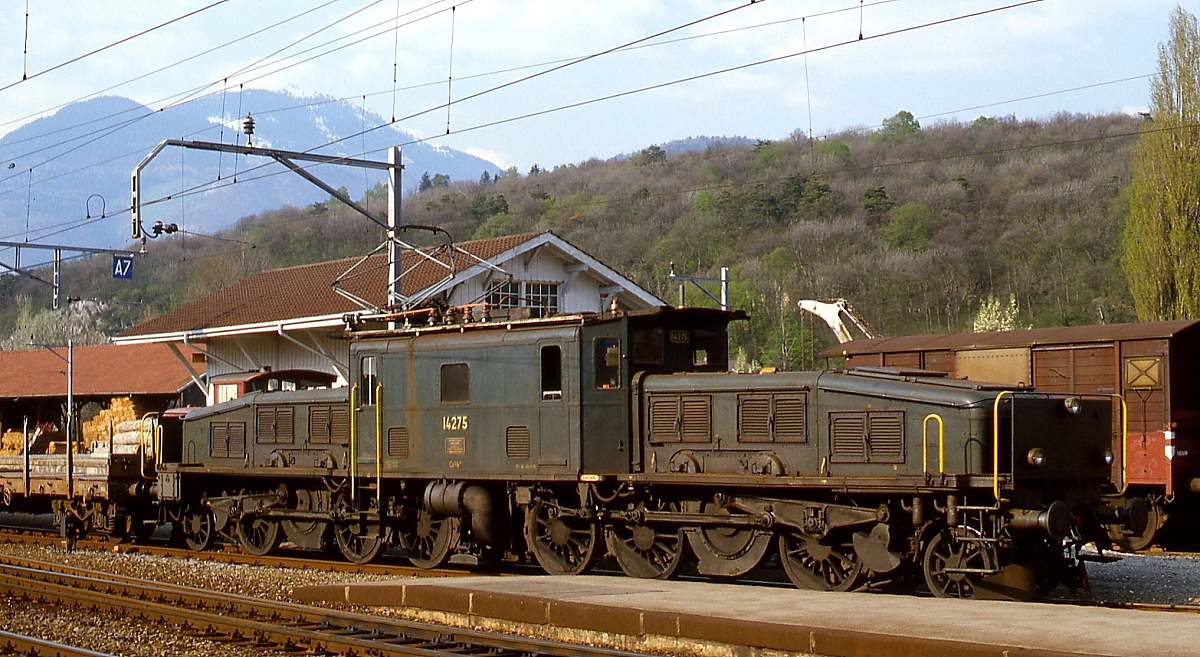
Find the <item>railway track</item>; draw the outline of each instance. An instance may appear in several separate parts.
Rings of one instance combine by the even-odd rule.
[[[449,577],[479,575],[482,571],[457,568],[420,569],[394,560],[367,564],[357,564],[336,559],[324,559],[312,556],[302,556],[298,553],[257,556],[246,553],[233,546],[200,552],[153,543],[121,543],[103,540],[81,540],[76,542],[75,549],[123,553],[133,553],[225,563],[287,568],[300,568],[328,572],[356,573],[416,577]],[[64,540],[55,534],[35,530],[7,528],[0,528],[0,543],[13,543],[46,546],[61,545]]]
[[[8,595],[31,602],[61,604],[90,610],[111,611],[133,616],[146,623],[170,623],[191,634],[271,650],[306,650],[315,654],[392,655],[490,655],[498,657],[528,657],[581,655],[588,657],[632,657],[641,653],[613,650],[357,614],[200,589],[72,568],[61,564],[0,555],[0,589]]]
[[[89,650],[15,633],[0,630],[0,655],[26,655],[30,657],[115,657],[110,654]]]

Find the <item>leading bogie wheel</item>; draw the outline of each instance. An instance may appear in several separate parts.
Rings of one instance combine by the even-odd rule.
[[[215,538],[215,521],[210,510],[200,505],[191,505],[184,510],[181,519],[182,529],[181,533],[185,543],[190,549],[197,551],[206,550],[213,545]]]
[[[946,528],[938,533],[926,545],[922,562],[925,581],[930,591],[938,597],[973,598],[979,593],[978,585],[990,574],[998,571],[997,565],[998,559],[994,549],[976,530],[964,527]]]

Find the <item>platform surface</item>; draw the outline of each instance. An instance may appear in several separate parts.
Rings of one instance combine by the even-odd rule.
[[[705,582],[640,580],[611,576],[418,578],[297,588],[295,598],[305,601],[323,600],[364,606],[401,608],[414,617],[461,623],[570,641],[600,641],[621,649],[736,655],[785,653],[847,657],[936,657],[942,655],[1004,657],[1126,656],[1157,657],[1200,655],[1200,615],[1082,607],[1041,603],[939,599],[877,593],[827,593],[786,588]]]

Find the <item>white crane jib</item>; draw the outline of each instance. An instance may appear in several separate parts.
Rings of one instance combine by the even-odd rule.
[[[872,338],[876,337],[873,330],[857,314],[847,301],[843,299],[837,299],[828,301],[808,300],[800,300],[797,305],[802,309],[822,319],[832,330],[840,343],[845,343],[855,339],[851,333],[847,322],[852,325],[866,338]]]

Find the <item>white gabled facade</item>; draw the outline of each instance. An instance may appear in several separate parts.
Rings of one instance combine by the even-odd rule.
[[[603,312],[615,302],[621,310],[632,311],[664,306],[665,302],[555,234],[544,231],[486,258],[487,265],[479,264],[459,271],[451,278],[422,291],[420,295],[441,300],[451,307],[486,301],[493,307],[540,307],[555,313]],[[315,370],[337,375],[336,385],[345,385],[348,374],[348,342],[331,336],[343,327],[343,314],[356,309],[349,306],[342,312],[292,317],[200,328],[138,333],[136,328],[113,341],[126,344],[164,342],[172,345],[182,363],[188,363],[187,349],[204,345],[209,377],[250,371]],[[216,403],[216,391],[208,385],[209,403]],[[220,314],[220,306],[214,306],[211,312]]]

